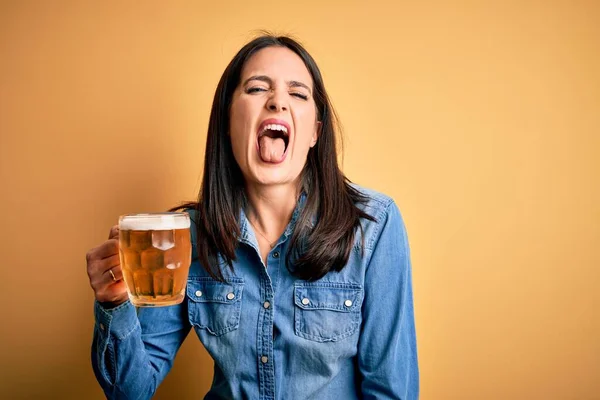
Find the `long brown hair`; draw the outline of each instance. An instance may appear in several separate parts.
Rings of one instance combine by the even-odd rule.
[[[305,204],[298,218],[292,235],[286,264],[293,275],[306,280],[316,280],[331,271],[340,271],[346,264],[353,246],[356,230],[361,228],[360,218],[374,219],[357,206],[367,201],[366,197],[353,187],[338,166],[336,135],[339,131],[339,122],[325,89],[320,71],[314,60],[301,44],[289,37],[268,35],[256,38],[244,46],[235,56],[225,70],[220,80],[213,100],[208,129],[203,177],[198,201],[181,205],[175,209],[193,208],[197,210],[197,249],[200,263],[213,278],[223,280],[223,275],[218,260],[219,255],[232,270],[240,235],[239,217],[241,210],[246,208],[247,204],[242,173],[234,158],[229,137],[229,110],[234,92],[240,83],[242,68],[253,55],[263,48],[276,46],[289,48],[302,59],[313,79],[313,89],[318,118],[321,122],[321,131],[316,145],[310,149],[301,178],[302,192],[306,194]]]

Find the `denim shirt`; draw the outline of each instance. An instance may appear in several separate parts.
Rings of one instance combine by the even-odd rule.
[[[302,201],[298,205],[286,230],[268,255],[266,266],[261,259],[256,237],[243,211],[240,220],[241,235],[233,270],[222,268],[227,282],[216,281],[205,272],[194,255],[187,284],[185,301],[177,306],[137,309],[128,301],[113,309],[105,309],[95,302],[95,325],[92,349],[92,365],[98,381],[109,399],[149,399],[172,366],[177,351],[192,327],[214,361],[214,380],[206,399],[405,399],[418,399],[419,383],[409,248],[405,228],[396,204],[385,195],[359,188],[370,200],[361,207],[377,221],[362,220],[347,265],[339,272],[330,272],[317,281],[305,281],[292,276],[288,270],[285,257]],[[192,226],[192,239],[195,244],[196,232]]]

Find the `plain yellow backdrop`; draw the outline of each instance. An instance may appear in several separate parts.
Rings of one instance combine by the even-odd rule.
[[[233,54],[261,28],[296,35],[316,58],[345,129],[344,170],[353,181],[394,196],[402,211],[408,228],[412,253],[422,399],[600,399],[600,251],[600,3],[595,1],[278,1],[96,2],[39,0],[0,2],[0,161],[1,259],[0,397],[7,399],[102,399],[90,365],[93,296],[85,270],[85,251],[103,241],[120,213],[157,211],[196,197],[200,182],[208,114],[218,79]],[[212,363],[193,333],[187,339],[156,399],[199,399],[212,380]]]

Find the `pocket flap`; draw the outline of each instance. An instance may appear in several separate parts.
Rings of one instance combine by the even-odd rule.
[[[296,284],[294,290],[294,301],[297,306],[305,310],[314,310],[323,309],[344,312],[348,312],[355,311],[360,308],[362,304],[363,292],[362,288],[355,284],[328,282],[320,282],[318,283],[306,283]]]
[[[234,303],[241,300],[244,282],[240,278],[231,278],[226,282],[220,282],[210,278],[203,278],[189,278],[187,286],[187,295],[189,299],[196,302]]]

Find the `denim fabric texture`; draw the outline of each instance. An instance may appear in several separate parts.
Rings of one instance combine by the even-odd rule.
[[[177,351],[192,328],[214,361],[214,380],[206,399],[310,399],[339,400],[362,399],[418,399],[419,383],[410,258],[406,230],[397,206],[390,197],[359,187],[370,201],[361,207],[377,221],[361,221],[363,229],[358,231],[348,263],[341,272],[331,272],[316,281],[303,281],[292,276],[285,264],[291,235],[303,203],[301,199],[286,230],[268,255],[266,267],[261,259],[256,237],[244,213],[240,217],[241,235],[233,271],[223,267],[226,283],[211,278],[200,265],[194,252],[184,302],[177,306],[137,309],[128,301],[113,309],[104,309],[97,301],[94,306],[95,322],[92,350],[92,365],[98,380],[108,399],[149,399],[172,366]],[[192,240],[195,248],[196,232],[192,225]]]

